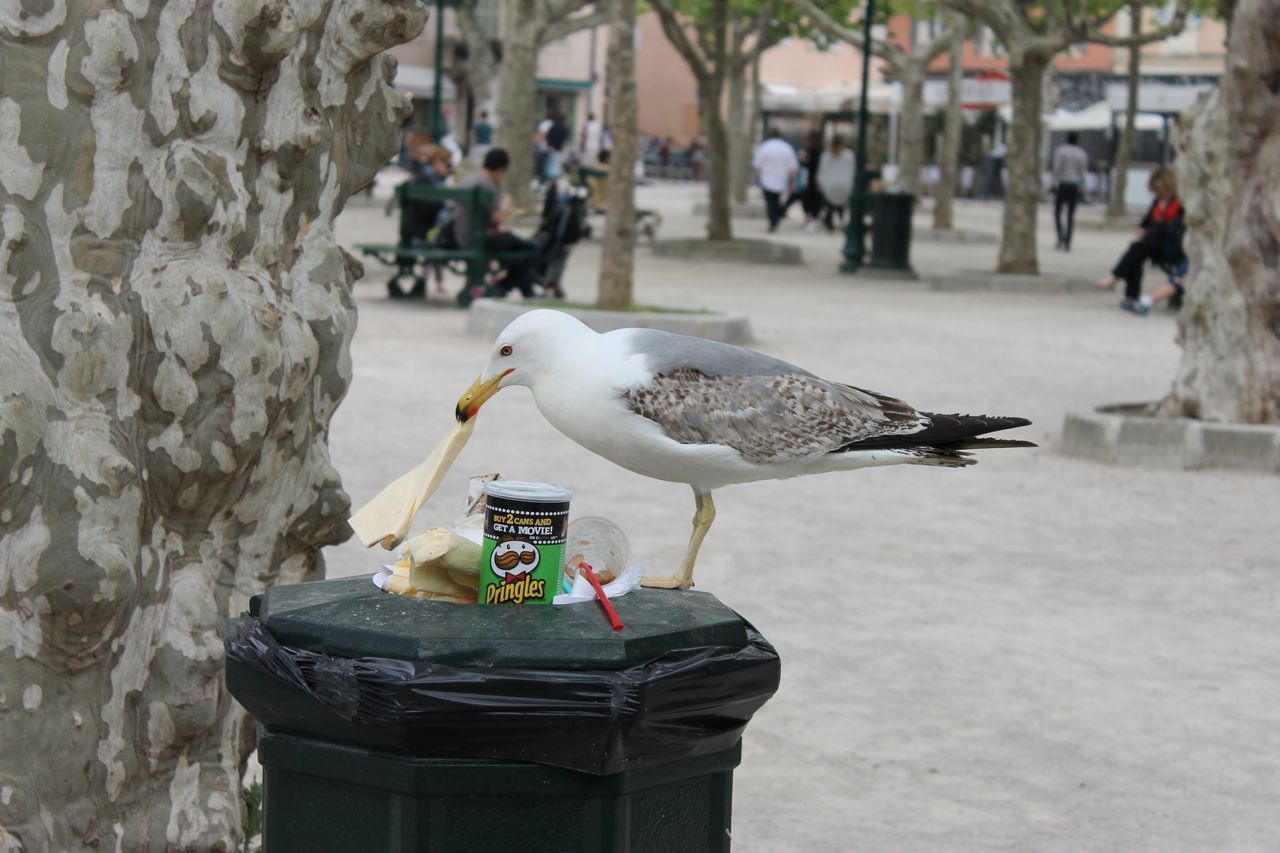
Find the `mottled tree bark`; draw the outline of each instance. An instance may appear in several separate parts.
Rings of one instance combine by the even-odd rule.
[[[1140,80],[1141,47],[1137,44],[1130,46],[1127,83],[1127,100],[1124,124],[1118,141],[1113,170],[1114,174],[1106,213],[1106,217],[1111,220],[1124,219],[1127,214],[1125,198],[1127,190],[1127,176],[1134,148]],[[1130,0],[1131,33],[1140,34],[1143,4],[1142,0]]]
[[[1171,392],[1158,409],[1161,414],[1190,416],[1207,420],[1280,424],[1280,208],[1280,93],[1280,19],[1268,0],[1238,0],[1230,23],[1227,74],[1219,88],[1202,98],[1184,118],[1177,159],[1180,195],[1186,207],[1187,249],[1192,264],[1184,304],[1179,316],[1179,338],[1184,355]]]
[[[953,227],[953,201],[957,183],[963,124],[961,104],[961,91],[963,80],[963,66],[964,20],[952,12],[953,19],[949,47],[948,101],[945,112],[944,135],[939,157],[940,175],[934,210],[933,225],[935,229],[948,230]]]
[[[1039,270],[1036,240],[1036,228],[1041,186],[1041,165],[1043,78],[1053,54],[1024,50],[1009,55],[1009,71],[1011,82],[1012,118],[1009,130],[1006,163],[1009,173],[1003,216],[1001,241],[996,271],[1000,273],[1038,274]]]
[[[607,70],[613,144],[609,167],[606,224],[600,267],[597,304],[600,308],[625,308],[632,304],[635,236],[635,178],[637,115],[635,71],[635,42],[636,0],[612,0],[615,12],[611,27]]]
[[[406,103],[389,85],[395,64],[378,53],[419,33],[426,13],[410,0],[58,3],[0,4],[0,517],[0,827],[31,850],[209,850],[235,847],[241,822],[240,778],[253,731],[222,683],[222,625],[269,583],[298,581],[321,569],[319,549],[347,537],[348,500],[328,456],[327,427],[351,377],[348,346],[356,319],[349,288],[362,269],[334,243],[332,220],[394,150]]]
[[[905,192],[918,196],[920,189],[920,172],[923,159],[924,134],[923,92],[925,72],[924,62],[908,61],[901,65],[900,81],[904,90],[900,118],[899,154],[898,158],[900,171],[898,182]]]

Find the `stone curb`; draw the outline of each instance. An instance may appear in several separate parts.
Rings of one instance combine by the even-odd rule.
[[[988,232],[959,229],[945,229],[941,230],[930,227],[913,227],[912,240],[975,245],[994,245],[999,243],[999,236]]]
[[[752,341],[751,323],[745,315],[733,312],[682,313],[670,312],[610,311],[587,309],[565,308],[553,301],[510,302],[490,299],[480,299],[473,303],[467,313],[466,334],[493,339],[514,319],[525,312],[538,308],[550,308],[564,311],[576,317],[598,333],[623,328],[650,328],[740,345]]]
[[[929,289],[934,291],[955,292],[968,292],[983,291],[1017,293],[1042,293],[1053,294],[1090,292],[1095,290],[1094,282],[1088,279],[1054,274],[1033,275],[996,273],[991,271],[968,271],[960,270],[928,276]]]
[[[1061,450],[1065,455],[1112,464],[1177,469],[1226,469],[1265,473],[1280,473],[1280,426],[1206,422],[1185,418],[1161,418],[1127,413],[1144,408],[1140,403],[1101,407],[1090,413],[1067,413],[1064,422]]]
[[[651,249],[653,256],[689,260],[706,260],[792,266],[803,264],[803,256],[799,247],[763,240],[737,239],[726,241],[712,241],[704,239],[670,239],[653,241]]]

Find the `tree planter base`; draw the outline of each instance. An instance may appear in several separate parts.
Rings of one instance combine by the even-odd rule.
[[[757,219],[766,219],[766,210],[762,202],[754,201],[743,202],[731,202],[731,214],[732,218]],[[705,201],[694,202],[692,209],[692,215],[700,217],[708,216],[710,207],[709,202]]]
[[[1088,279],[1052,274],[1031,275],[1027,274],[1008,274],[982,270],[976,271],[962,270],[933,275],[928,278],[930,290],[952,292],[966,292],[989,291],[997,292],[1051,294],[1090,292],[1094,290],[1094,282]]]
[[[731,312],[627,311],[606,311],[588,308],[567,307],[556,301],[532,301],[510,302],[501,300],[483,299],[472,304],[467,316],[467,334],[493,339],[514,319],[527,311],[539,308],[551,308],[572,314],[598,333],[623,328],[650,328],[735,344],[746,344],[752,340],[750,321],[745,315]]]
[[[654,256],[690,260],[703,260],[726,261],[761,264],[794,266],[803,264],[802,251],[797,247],[765,240],[743,239],[728,240],[684,239],[656,240],[651,247]]]
[[[1185,418],[1150,417],[1144,414],[1149,408],[1147,404],[1119,404],[1101,407],[1090,413],[1070,413],[1065,417],[1061,450],[1067,455],[1112,464],[1178,469],[1225,469],[1280,474],[1280,426],[1208,422]]]

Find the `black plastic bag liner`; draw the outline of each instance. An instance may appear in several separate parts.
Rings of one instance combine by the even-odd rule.
[[[245,614],[229,621],[225,645],[228,687],[245,708],[267,729],[333,740],[419,757],[500,759],[544,764],[602,776],[730,749],[738,741],[748,721],[778,688],[781,662],[773,647],[747,623],[745,647],[715,646],[672,650],[639,665],[617,670],[561,670],[451,666],[428,661],[368,657],[348,658],[281,645],[256,616]]]

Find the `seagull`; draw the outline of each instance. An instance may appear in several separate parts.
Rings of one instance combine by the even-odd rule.
[[[1035,447],[1031,442],[983,437],[985,433],[1029,425],[1027,418],[923,413],[898,399],[824,379],[784,361],[737,346],[657,330],[629,328],[599,334],[568,313],[539,308],[519,316],[498,335],[484,371],[458,401],[455,414],[461,425],[474,418],[482,405],[500,390],[513,384],[528,387],[541,414],[556,429],[586,449],[640,475],[691,486],[695,499],[693,531],[683,562],[670,578],[645,578],[645,586],[673,589],[691,588],[695,559],[715,516],[712,491],[727,485],[902,463],[960,468],[976,462],[965,450],[994,447]]]

